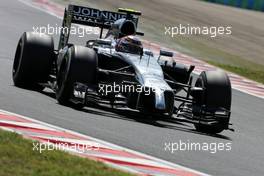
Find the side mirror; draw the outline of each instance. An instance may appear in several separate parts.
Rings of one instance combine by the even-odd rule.
[[[144,50],[144,54],[148,56],[154,57],[154,55],[152,51],[148,50]]]
[[[160,50],[160,56],[173,57],[174,56],[173,52],[166,51],[164,50]]]
[[[136,32],[136,35],[140,36],[144,36],[144,33],[142,32]]]
[[[161,56],[169,57],[173,57],[174,56],[173,52],[166,51],[164,50],[160,50],[160,54],[157,61],[159,61]]]

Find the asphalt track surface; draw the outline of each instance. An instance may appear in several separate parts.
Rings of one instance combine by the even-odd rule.
[[[27,116],[68,129],[72,130],[141,152],[175,163],[203,172],[214,175],[264,175],[263,160],[264,162],[264,100],[262,99],[233,90],[232,115],[231,120],[234,124],[235,132],[226,131],[217,136],[210,136],[198,133],[194,131],[192,125],[172,123],[165,120],[158,120],[144,117],[124,111],[117,113],[95,108],[86,108],[82,111],[78,111],[69,107],[59,105],[53,95],[47,92],[35,92],[14,87],[13,84],[11,74],[13,59],[18,39],[24,31],[32,31],[33,26],[41,26],[61,24],[61,20],[55,17],[23,4],[16,0],[2,0],[0,4],[0,39],[1,43],[0,52],[0,109],[2,109]],[[232,142],[232,151],[219,151],[213,154],[207,151],[179,151],[172,154],[164,150],[164,143],[173,142],[178,142],[185,141],[204,143],[225,143]],[[55,36],[56,47],[59,37]]]

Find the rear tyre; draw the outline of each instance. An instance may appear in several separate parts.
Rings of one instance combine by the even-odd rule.
[[[42,83],[47,82],[52,67],[52,63],[54,58],[54,45],[53,38],[47,35],[28,32],[24,32],[18,43],[15,55],[13,66],[12,74],[14,85],[18,87],[33,89],[40,89],[44,88],[37,83]]]
[[[198,106],[206,105],[206,107],[211,108],[217,108],[221,107],[226,109],[230,111],[231,107],[231,84],[227,74],[221,71],[205,71],[207,72],[202,72],[196,82],[195,86],[198,87],[202,87],[204,88],[204,92],[200,95],[194,97]],[[224,118],[226,119],[220,119],[217,124],[212,125],[196,124],[195,126],[196,130],[202,132],[212,134],[220,133],[224,130],[227,129],[229,123],[229,119]]]
[[[63,105],[75,105],[73,106],[79,109],[83,107],[83,104],[73,104],[69,101],[73,95],[74,85],[77,81],[78,82],[85,84],[95,84],[96,82],[97,69],[98,61],[96,52],[92,49],[86,47],[80,46],[73,46],[68,49],[67,53],[63,59],[57,75],[57,84],[56,97],[58,102]]]

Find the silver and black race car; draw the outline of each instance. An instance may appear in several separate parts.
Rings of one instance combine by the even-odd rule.
[[[179,63],[173,62],[173,53],[161,50],[158,56],[154,55],[152,51],[144,48],[138,36],[145,34],[137,32],[137,28],[140,12],[129,9],[121,9],[117,12],[103,11],[91,8],[73,5],[69,5],[65,11],[59,43],[58,50],[54,49],[53,37],[47,35],[29,32],[25,32],[19,40],[14,60],[13,69],[13,80],[15,86],[31,89],[42,90],[46,87],[51,88],[56,94],[56,98],[60,104],[81,108],[90,104],[107,105],[115,108],[124,107],[154,116],[158,116],[167,117],[186,122],[193,123],[196,129],[199,131],[212,134],[221,132],[229,128],[231,101],[231,85],[227,74],[221,71],[210,71],[202,72],[193,85],[192,73],[194,66],[187,67]],[[100,37],[95,40],[90,40],[83,46],[76,45],[68,43],[70,32],[64,29],[70,29],[73,23],[100,28]],[[105,28],[107,32],[103,38]]]

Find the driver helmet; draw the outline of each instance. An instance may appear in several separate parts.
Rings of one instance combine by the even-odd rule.
[[[116,47],[116,51],[120,52],[124,52],[134,54],[142,55],[143,53],[143,47],[142,43],[137,37],[129,35],[129,36],[122,37],[122,38],[117,41]]]

